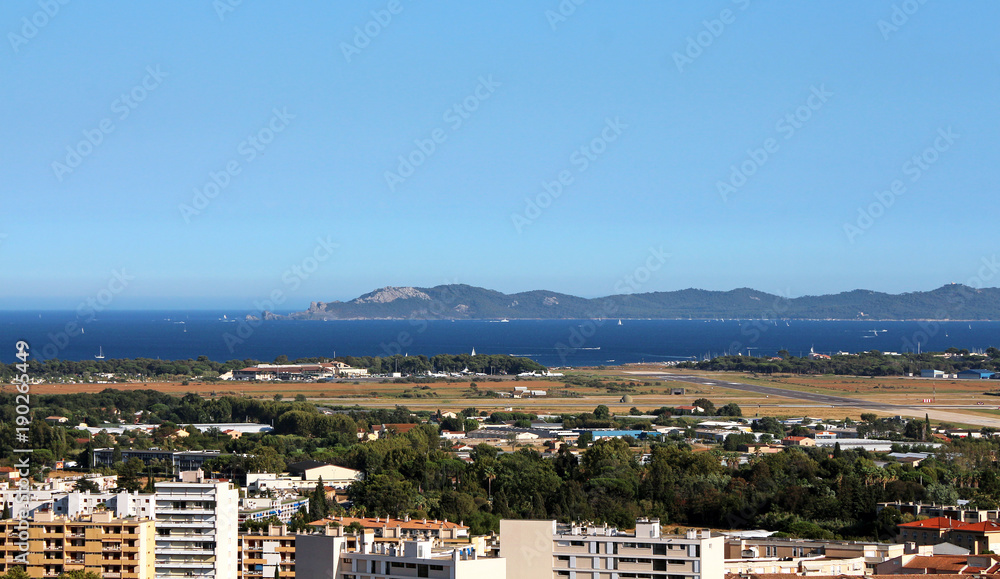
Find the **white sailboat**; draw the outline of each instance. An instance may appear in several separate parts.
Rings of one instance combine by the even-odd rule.
[[[622,325],[622,320],[620,319],[618,319],[617,325],[620,326]]]
[[[105,357],[103,353],[103,348],[101,347],[99,347],[99,354],[94,356],[97,359],[104,359]]]

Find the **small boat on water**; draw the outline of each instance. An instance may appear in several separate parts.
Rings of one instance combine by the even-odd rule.
[[[620,319],[618,319],[617,325],[620,326],[622,325],[622,320]]]
[[[99,347],[99,354],[94,356],[97,359],[104,359],[105,357],[103,353],[103,348],[101,347]]]

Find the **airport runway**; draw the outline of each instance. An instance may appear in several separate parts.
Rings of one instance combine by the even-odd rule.
[[[849,398],[817,393],[812,393],[774,387],[757,385],[699,376],[652,372],[627,372],[630,374],[647,376],[658,380],[690,383],[708,386],[718,386],[730,389],[751,392],[771,397],[780,397],[834,407],[848,407],[912,417],[922,418],[926,415],[937,421],[985,426],[1000,429],[1000,417],[990,417],[981,415],[952,412],[933,406],[921,406],[901,405]],[[956,408],[954,405],[945,408]]]

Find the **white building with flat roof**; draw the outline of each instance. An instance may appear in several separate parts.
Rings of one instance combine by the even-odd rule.
[[[658,519],[639,519],[634,532],[623,532],[609,526],[557,525],[556,521],[502,520],[500,524],[500,555],[507,560],[508,578],[517,579],[724,579],[725,536],[713,536],[709,530],[690,530],[684,535],[662,535]]]
[[[185,577],[224,579],[237,579],[238,511],[238,491],[227,482],[205,482],[198,477],[196,482],[156,482],[156,535],[155,562],[157,579],[171,579]]]
[[[501,557],[483,557],[472,544],[435,548],[432,540],[409,540],[385,543],[375,543],[371,533],[364,533],[355,550],[348,550],[346,537],[321,534],[297,535],[295,547],[296,577],[338,579],[409,579],[416,578],[439,579],[508,579],[506,560]]]

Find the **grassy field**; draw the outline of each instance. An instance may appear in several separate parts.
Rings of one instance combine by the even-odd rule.
[[[481,410],[512,409],[540,413],[588,412],[601,403],[610,407],[614,413],[627,413],[634,406],[644,413],[663,406],[687,405],[699,398],[710,398],[718,407],[732,401],[740,405],[745,416],[793,417],[806,415],[818,419],[859,419],[864,410],[767,396],[723,387],[665,380],[663,374],[700,375],[721,380],[777,387],[800,392],[816,392],[855,399],[931,408],[946,407],[949,413],[965,413],[978,416],[1000,416],[1000,397],[985,396],[992,384],[978,381],[928,380],[903,377],[801,376],[665,371],[662,366],[568,370],[566,379],[471,381],[420,384],[375,381],[329,383],[155,382],[129,384],[45,384],[32,387],[39,394],[98,392],[109,387],[122,390],[153,389],[180,396],[193,392],[206,397],[233,395],[269,399],[280,393],[287,400],[301,394],[317,404],[393,407],[401,404],[413,409],[461,409],[473,406]],[[520,399],[490,397],[482,394],[492,391],[511,393],[516,385],[530,390],[546,390],[548,396]],[[625,391],[566,384],[572,378],[629,384]],[[671,388],[685,387],[685,395],[670,395]],[[632,398],[631,403],[620,402],[626,393]]]

